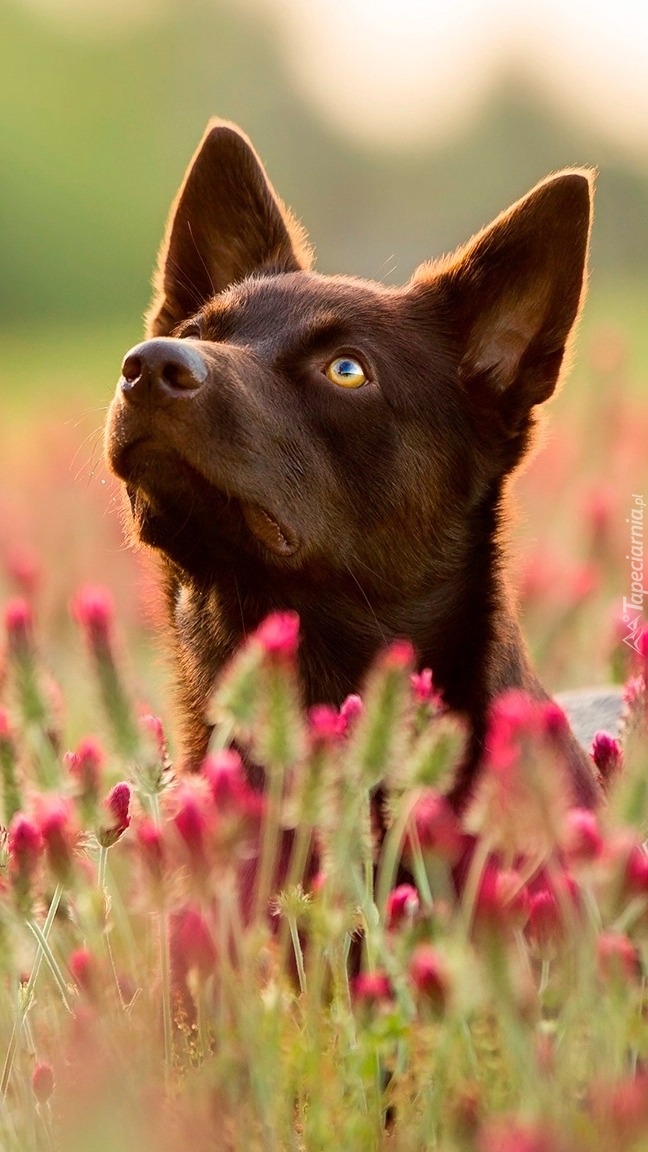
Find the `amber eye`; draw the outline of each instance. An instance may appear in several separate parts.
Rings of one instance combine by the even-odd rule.
[[[336,358],[325,367],[325,375],[332,382],[346,388],[356,388],[366,383],[367,377],[360,363],[354,358],[345,356]]]

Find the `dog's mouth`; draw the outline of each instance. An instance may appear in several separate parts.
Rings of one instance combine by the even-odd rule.
[[[258,503],[226,493],[181,457],[173,453],[161,453],[162,461],[156,459],[149,439],[144,437],[133,442],[112,455],[111,466],[115,472],[125,483],[135,519],[141,522],[143,510],[149,513],[148,500],[152,497],[160,512],[164,511],[165,504],[176,502],[178,496],[186,487],[194,498],[197,490],[203,490],[203,502],[219,508],[222,514],[223,506],[231,512],[238,506],[243,521],[256,540],[275,556],[282,558],[292,557],[298,550],[301,542],[296,532],[273,512]],[[143,447],[146,461],[141,461]]]
[[[244,518],[248,527],[255,537],[272,552],[279,556],[284,557],[292,556],[297,550],[299,545],[299,540],[295,533],[285,525],[281,523],[264,508],[257,504],[248,504],[242,503],[242,509]]]

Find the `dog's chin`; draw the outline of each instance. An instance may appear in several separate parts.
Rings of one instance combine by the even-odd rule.
[[[134,538],[142,543],[165,552],[165,543],[169,533],[168,518],[163,515],[145,493],[132,484],[125,484],[125,490],[129,500]]]
[[[140,439],[109,453],[109,463],[113,472],[124,482],[137,535],[141,542],[167,553],[172,559],[178,534],[185,535],[184,530],[189,521],[198,521],[196,537],[209,552],[234,547],[251,548],[265,559],[285,560],[297,555],[301,541],[296,531],[271,509],[256,502],[224,492],[176,453],[158,450],[148,441]]]

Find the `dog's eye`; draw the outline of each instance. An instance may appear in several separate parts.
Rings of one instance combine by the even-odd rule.
[[[367,382],[367,377],[362,367],[358,361],[350,357],[338,357],[327,365],[325,369],[325,375],[332,382],[345,388],[356,388]]]
[[[200,340],[202,337],[202,333],[199,324],[195,323],[191,323],[181,332],[179,338],[182,339],[191,339]]]

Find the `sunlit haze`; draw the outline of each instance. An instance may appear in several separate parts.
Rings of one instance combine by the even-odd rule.
[[[285,53],[304,90],[322,111],[347,131],[377,139],[403,143],[446,132],[502,69],[524,71],[558,98],[567,98],[575,115],[591,117],[609,131],[644,149],[648,140],[648,4],[634,0],[492,0],[330,0],[246,0],[278,13]]]
[[[523,72],[559,100],[567,101],[573,115],[592,120],[606,130],[648,153],[648,2],[640,0],[464,0],[228,0],[236,9],[247,8],[273,23],[284,58],[297,83],[321,114],[347,133],[378,142],[406,145],[448,133],[502,70]],[[118,28],[158,18],[172,0],[21,0],[28,7],[47,17],[61,20],[72,30],[92,29],[113,35]]]

